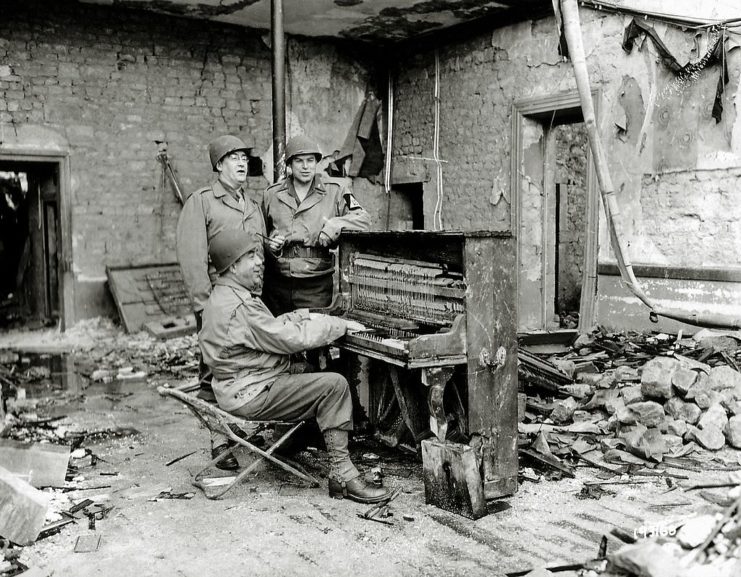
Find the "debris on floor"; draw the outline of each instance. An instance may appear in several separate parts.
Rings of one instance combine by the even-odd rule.
[[[665,467],[686,468],[707,467],[713,453],[727,445],[741,449],[741,374],[738,370],[741,354],[741,333],[700,331],[690,340],[667,335],[611,334],[598,330],[589,335],[581,335],[568,353],[542,358],[523,349],[520,355],[520,376],[529,395],[520,432],[528,439],[533,459],[562,470],[566,466],[560,459],[594,466],[615,474],[665,471]],[[741,462],[715,462],[713,466],[726,471],[741,469]],[[569,382],[572,373],[576,382]]]

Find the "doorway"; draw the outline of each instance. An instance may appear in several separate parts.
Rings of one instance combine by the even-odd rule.
[[[596,181],[578,96],[575,92],[548,97],[523,100],[514,104],[513,119],[512,189],[513,193],[512,228],[517,234],[518,306],[518,332],[528,332],[577,330],[589,327],[593,321],[594,296],[596,289],[597,214],[598,202]]]
[[[22,325],[35,326],[55,324],[62,319],[63,299],[63,258],[60,163],[54,162],[0,160],[0,269],[3,273],[0,277],[0,326]]]

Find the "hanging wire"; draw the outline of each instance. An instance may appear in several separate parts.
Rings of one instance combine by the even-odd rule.
[[[442,211],[443,193],[442,166],[439,156],[440,111],[440,78],[439,51],[435,48],[435,76],[434,99],[434,128],[433,157],[436,164],[436,185],[437,197],[433,219],[433,225],[436,230],[442,230],[442,219],[441,215]]]
[[[391,69],[389,69],[388,74],[387,113],[387,128],[386,149],[384,185],[386,194],[389,195],[391,190],[391,170],[392,150],[393,136],[394,114],[394,79]]]

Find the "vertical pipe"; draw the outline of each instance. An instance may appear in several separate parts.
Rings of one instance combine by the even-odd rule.
[[[285,150],[285,38],[283,26],[283,0],[271,0],[271,35],[272,57],[272,112],[273,134],[273,169],[274,183],[285,176],[284,154]]]

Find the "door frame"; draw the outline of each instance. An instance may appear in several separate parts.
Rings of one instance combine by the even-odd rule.
[[[72,221],[71,198],[71,178],[69,154],[58,151],[50,151],[7,148],[3,147],[0,151],[0,161],[11,162],[23,162],[51,164],[56,165],[59,178],[59,211],[61,244],[61,252],[59,262],[59,295],[61,331],[73,325],[75,321],[74,310],[74,277],[72,267]]]
[[[511,200],[511,229],[516,238],[516,288],[519,296],[520,252],[519,231],[522,196],[522,183],[520,172],[524,157],[523,142],[523,123],[526,117],[538,121],[545,116],[558,113],[581,112],[581,103],[578,91],[573,90],[551,95],[531,97],[515,101],[512,107],[511,160],[510,183],[512,193]],[[586,201],[586,232],[578,331],[583,332],[589,329],[594,323],[597,285],[597,266],[599,207],[598,185],[590,147],[587,154]],[[601,98],[601,90],[593,89],[592,96],[595,107],[595,114],[599,125],[599,105]],[[541,293],[544,300],[547,292],[543,290]],[[545,289],[545,275],[541,280]],[[543,331],[547,319],[543,319]],[[543,246],[547,243],[544,235]]]

